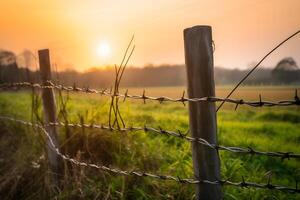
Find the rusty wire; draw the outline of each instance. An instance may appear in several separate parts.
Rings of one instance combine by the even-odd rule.
[[[241,99],[235,99],[216,97],[189,98],[185,97],[185,91],[180,98],[172,98],[164,96],[154,97],[146,95],[144,90],[142,95],[134,95],[128,94],[128,90],[123,94],[109,91],[106,89],[101,90],[86,88],[82,88],[75,86],[77,85],[71,86],[56,85],[49,81],[48,80],[49,85],[45,86],[38,83],[23,82],[15,83],[10,83],[0,84],[0,90],[4,90],[26,88],[37,88],[41,89],[50,88],[64,91],[75,92],[81,92],[86,93],[99,94],[105,96],[123,98],[124,102],[127,98],[139,100],[143,100],[144,103],[146,103],[146,100],[157,101],[161,103],[166,102],[179,102],[184,104],[184,106],[186,102],[225,102],[235,104],[236,108],[240,105],[245,105],[253,107],[258,107],[289,106],[300,106],[300,99],[297,93],[297,90],[295,90],[295,96],[293,100],[283,100],[275,102],[262,100],[261,94],[258,101],[248,101]]]
[[[188,136],[180,131],[175,131],[165,130],[161,128],[155,128],[147,126],[142,127],[138,127],[134,126],[120,128],[102,124],[97,124],[75,123],[69,123],[58,122],[54,123],[43,124],[45,126],[54,126],[80,128],[88,128],[105,130],[109,131],[130,132],[144,131],[145,132],[154,133],[162,135],[171,136],[188,141],[189,142],[194,142],[218,151],[218,150],[241,154],[258,155],[281,158],[282,160],[287,159],[300,159],[300,154],[296,154],[292,152],[274,152],[260,151],[250,147],[245,148],[245,147],[226,146],[215,144],[213,144],[202,138],[196,138]],[[5,116],[0,116],[1,119],[8,119],[14,121],[22,121],[22,123],[32,126],[39,126],[33,123],[20,120],[16,120],[13,118]]]
[[[44,127],[38,124],[33,124],[33,123],[4,116],[0,116],[1,119],[16,122],[25,125],[31,126],[40,129],[44,134],[49,141],[49,145],[55,152],[59,156],[63,159],[76,165],[83,167],[88,167],[109,172],[115,173],[121,175],[131,176],[144,177],[149,177],[155,179],[162,180],[166,180],[173,181],[184,184],[204,184],[219,185],[223,186],[227,185],[232,186],[244,188],[251,188],[249,187],[263,189],[276,190],[286,192],[296,193],[300,193],[300,189],[298,189],[297,184],[295,188],[285,186],[277,185],[271,183],[270,178],[268,179],[267,183],[261,183],[247,182],[243,177],[241,182],[236,182],[228,180],[204,180],[189,178],[182,178],[168,175],[164,175],[145,172],[137,171],[134,170],[130,171],[122,170],[108,166],[97,164],[90,163],[79,161],[64,154],[60,152],[59,148],[56,147],[51,137]]]

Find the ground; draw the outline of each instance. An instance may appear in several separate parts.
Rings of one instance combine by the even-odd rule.
[[[63,179],[63,189],[54,196],[49,196],[50,192],[54,190],[49,179],[49,172],[45,158],[41,133],[35,131],[28,127],[11,123],[1,120],[0,138],[0,191],[1,199],[41,199],[56,197],[60,199],[192,199],[194,195],[194,186],[170,181],[163,181],[147,178],[127,177],[92,169],[88,169],[65,163],[65,171]],[[75,128],[59,128],[59,137],[62,151],[73,157],[83,161],[97,163],[126,170],[135,170],[177,176],[183,178],[192,176],[192,163],[190,143],[176,138],[143,131],[124,133]],[[300,153],[300,107],[294,107],[254,108],[243,105],[234,110],[235,105],[226,104],[217,114],[219,143],[226,146],[252,147],[262,151],[276,151]],[[244,179],[253,182],[266,183],[270,173],[272,184],[284,185],[292,187],[296,187],[296,180],[300,180],[300,161],[296,159],[284,160],[262,156],[249,156],[220,151],[222,178],[237,181]],[[121,113],[127,126],[149,126],[171,130],[179,130],[184,131],[188,129],[188,107],[180,103],[161,103],[157,102],[132,100],[128,99],[124,102],[120,102]],[[98,95],[76,94],[70,92],[66,110],[68,122],[103,123],[108,124],[109,99]],[[17,92],[0,92],[0,115],[11,116],[30,121],[32,117],[31,107],[32,103],[31,91],[19,91]],[[258,100],[258,95],[262,95],[263,100],[272,100],[293,99],[295,94],[295,87],[241,87],[233,97],[248,100]],[[299,194],[291,194],[283,192],[259,189],[224,186],[224,199],[300,199]],[[168,88],[146,88],[146,95],[180,97],[184,88],[170,87]],[[231,87],[218,87],[216,96],[225,96],[229,91]],[[63,115],[60,111],[61,99],[56,93],[59,121],[64,121]],[[143,88],[129,88],[129,93],[136,94],[143,94]],[[35,105],[39,105],[38,115],[42,117],[40,100],[38,98]],[[68,94],[62,93],[65,99]]]

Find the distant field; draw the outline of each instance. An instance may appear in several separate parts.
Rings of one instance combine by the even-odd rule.
[[[63,145],[62,149],[78,159],[104,164],[127,170],[137,169],[137,170],[184,177],[192,177],[192,165],[190,144],[182,140],[150,133],[141,132],[122,134],[112,134],[104,131],[83,129],[74,129],[68,130],[72,138],[66,139],[66,128],[60,128],[60,140]],[[300,107],[278,108],[254,108],[241,105],[238,110],[234,111],[234,105],[225,104],[224,108],[218,112],[218,135],[220,144],[228,146],[254,147],[259,150],[268,151],[279,151],[300,153]],[[32,161],[36,161],[43,153],[39,138],[31,129],[5,122],[1,122],[0,135],[0,158],[2,163],[0,167],[0,196],[8,193],[14,197],[25,196],[29,199],[29,193],[36,199],[42,199],[46,196],[45,176],[46,166],[42,159],[40,168],[32,168]],[[82,195],[84,199],[92,199],[97,195],[101,199],[108,195],[110,199],[193,199],[194,186],[188,185],[158,181],[147,178],[123,177],[103,172],[71,166],[72,171],[66,179],[67,188],[59,194],[58,199],[66,199]],[[243,178],[248,181],[266,183],[268,172],[272,172],[272,183],[295,187],[295,181],[300,179],[300,162],[294,159],[281,161],[281,159],[262,156],[243,156],[226,152],[220,152],[222,178],[239,181]],[[120,103],[121,112],[127,125],[162,127],[169,130],[188,130],[188,114],[187,107],[179,103],[161,103],[148,101],[145,105],[142,101],[128,100]],[[69,122],[78,122],[83,117],[87,123],[108,123],[109,98],[104,98],[97,95],[71,94],[67,107]],[[8,115],[27,120],[31,120],[31,97],[29,92],[0,92],[0,115]],[[260,93],[265,100],[294,99],[295,87],[243,87],[238,89],[233,98],[249,100],[257,100]],[[300,194],[291,194],[280,192],[249,188],[242,189],[226,186],[224,189],[225,199],[300,199]],[[180,97],[184,88],[180,87],[161,87],[159,88],[146,88],[146,95],[159,96]],[[218,96],[225,97],[231,87],[219,87],[216,92]],[[144,88],[129,88],[129,94],[142,94]],[[23,177],[16,181],[17,176]],[[56,99],[59,106],[60,99]],[[58,118],[63,121],[62,115]]]
[[[242,86],[236,90],[236,92],[231,97],[239,99],[241,98],[253,100],[254,99],[258,99],[259,93],[268,100],[281,100],[284,98],[293,98],[295,94],[295,89],[300,89],[300,86],[287,86],[289,87],[283,86],[265,86],[261,87],[257,86]],[[159,96],[167,96],[175,98],[181,96],[183,92],[187,88],[183,87],[149,87],[147,88],[128,88],[130,94],[131,93],[138,94],[142,94],[144,89],[148,95]],[[226,96],[231,90],[235,86],[216,86],[216,96],[222,97],[226,97]],[[124,89],[120,91],[124,91]]]
[[[239,99],[250,100],[252,101],[259,100],[259,94],[261,94],[263,100],[274,101],[293,99],[295,96],[295,89],[299,89],[298,95],[300,96],[300,86],[287,86],[289,87],[281,86],[275,86],[277,87],[267,86],[262,87],[256,86],[244,86],[237,89],[230,98]],[[186,92],[186,87],[148,87],[150,88],[129,88],[128,93],[134,94],[138,94],[142,95],[144,89],[146,90],[146,95],[153,96],[166,96],[174,98],[179,98],[182,96],[184,89]],[[228,93],[232,90],[233,86],[220,86],[216,88],[216,97],[226,97]],[[224,106],[225,110],[227,108],[231,109],[235,106],[226,104]],[[126,92],[123,88],[122,92]],[[187,92],[185,93],[186,97],[187,97]]]

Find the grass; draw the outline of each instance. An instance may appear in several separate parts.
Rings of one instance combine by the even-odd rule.
[[[62,190],[55,194],[49,180],[49,171],[45,157],[41,135],[36,133],[30,128],[2,121],[0,132],[0,193],[1,199],[45,199],[49,198],[66,199],[194,199],[194,186],[166,181],[160,181],[147,178],[126,177],[91,169],[83,168],[65,163],[67,165],[63,179],[64,186]],[[168,174],[181,177],[192,177],[192,162],[190,144],[179,139],[150,133],[140,132],[121,134],[104,131],[74,128],[67,130],[61,127],[59,137],[62,150],[71,156],[84,161],[98,163],[126,170],[136,170],[161,174]],[[300,153],[300,111],[298,107],[282,108],[253,108],[242,106],[234,112],[234,105],[225,104],[224,108],[218,112],[218,135],[220,144],[231,146],[253,147],[259,150],[270,151],[283,151]],[[220,152],[222,178],[239,181],[243,178],[248,181],[267,183],[268,172],[272,172],[272,183],[295,187],[296,180],[300,180],[300,162],[294,159],[284,160],[262,156],[243,156],[227,152]],[[188,130],[188,108],[178,103],[160,103],[147,101],[146,105],[139,101],[127,100],[120,104],[122,114],[127,125],[162,127],[171,130]],[[88,123],[108,123],[109,99],[93,95],[70,94],[70,99],[67,105],[68,121],[73,122],[79,122],[82,118]],[[5,92],[0,94],[0,115],[7,115],[31,121],[31,97],[29,92]],[[223,188],[225,199],[300,199],[299,194],[290,194],[281,192],[249,188],[244,189],[227,186]],[[289,99],[293,98],[294,90],[290,88],[277,87],[271,88],[244,87],[239,90],[235,97],[243,97],[247,99],[257,99],[258,93],[262,93],[264,98],[270,100]],[[148,95],[161,95],[177,97],[181,94],[182,88],[148,88]],[[217,95],[223,96],[227,93],[228,87],[217,89]],[[131,88],[130,93],[141,94],[143,89]],[[60,121],[64,119],[59,115]],[[57,99],[58,105],[61,100]],[[72,139],[67,139],[67,135]],[[42,117],[40,108],[39,112]]]

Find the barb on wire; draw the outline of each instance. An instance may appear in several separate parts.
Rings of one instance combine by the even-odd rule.
[[[262,189],[276,190],[284,192],[300,193],[300,189],[296,188],[293,188],[285,186],[277,185],[273,185],[269,178],[266,184],[260,183],[248,182],[243,179],[239,182],[235,182],[228,180],[204,180],[188,178],[182,178],[168,175],[164,175],[145,172],[136,171],[134,170],[130,171],[122,170],[117,168],[113,168],[108,166],[90,163],[79,161],[64,154],[60,152],[59,148],[56,147],[49,134],[44,127],[38,124],[33,124],[33,123],[15,119],[8,117],[0,116],[1,119],[13,121],[21,124],[26,125],[32,126],[40,129],[44,134],[50,142],[48,143],[52,149],[56,152],[56,154],[66,161],[67,161],[76,165],[84,167],[88,167],[114,173],[116,174],[128,176],[147,177],[160,180],[165,180],[174,181],[183,184],[204,184],[219,185],[223,186],[227,185],[237,187],[246,188],[250,187]]]
[[[45,86],[38,83],[21,82],[19,83],[8,83],[0,84],[0,90],[19,89],[22,87],[25,88],[37,88],[41,89],[48,88],[72,92],[79,92],[97,94],[110,97],[123,98],[123,102],[124,100],[129,99],[142,100],[145,104],[146,100],[154,101],[157,101],[161,103],[166,102],[176,102],[185,104],[185,102],[225,102],[237,105],[245,105],[253,107],[258,107],[289,106],[300,106],[300,101],[297,95],[297,89],[295,93],[295,98],[292,100],[283,100],[275,102],[271,101],[264,101],[260,99],[257,101],[248,101],[241,99],[237,99],[214,97],[191,98],[187,98],[183,95],[179,98],[172,98],[164,96],[155,97],[151,96],[147,96],[145,91],[143,91],[142,95],[134,95],[128,94],[128,90],[123,94],[113,91],[113,89],[107,92],[107,89],[99,90],[87,88],[82,88],[75,86],[77,85],[71,86],[56,85],[49,81],[48,80],[49,85]]]
[[[300,159],[300,154],[296,154],[292,152],[272,152],[262,151],[256,150],[250,147],[245,148],[245,147],[226,146],[214,144],[209,143],[208,141],[202,138],[196,138],[187,136],[188,132],[184,133],[180,131],[175,131],[165,130],[160,127],[158,128],[148,127],[150,126],[138,127],[134,126],[121,128],[117,127],[114,127],[107,125],[100,124],[70,123],[67,124],[62,122],[58,122],[54,123],[45,124],[44,126],[60,126],[64,127],[66,126],[76,128],[89,128],[105,130],[110,131],[131,132],[144,131],[150,133],[154,133],[162,135],[177,137],[177,138],[185,140],[189,142],[195,142],[201,145],[203,145],[212,149],[226,151],[241,154],[258,155],[281,158],[282,160],[287,159]],[[13,121],[21,121],[26,124],[33,126],[37,126],[37,124],[29,123],[25,121],[20,120],[16,120],[12,118],[4,116],[0,116],[0,119],[9,119]]]
[[[282,45],[289,40],[295,36],[300,33],[300,30],[297,31],[281,42],[269,52],[250,70],[238,83],[231,91],[226,97],[225,99],[228,99],[242,83],[255,71],[266,58],[276,50]],[[217,109],[217,113],[223,105],[226,101],[222,101],[222,102]]]

